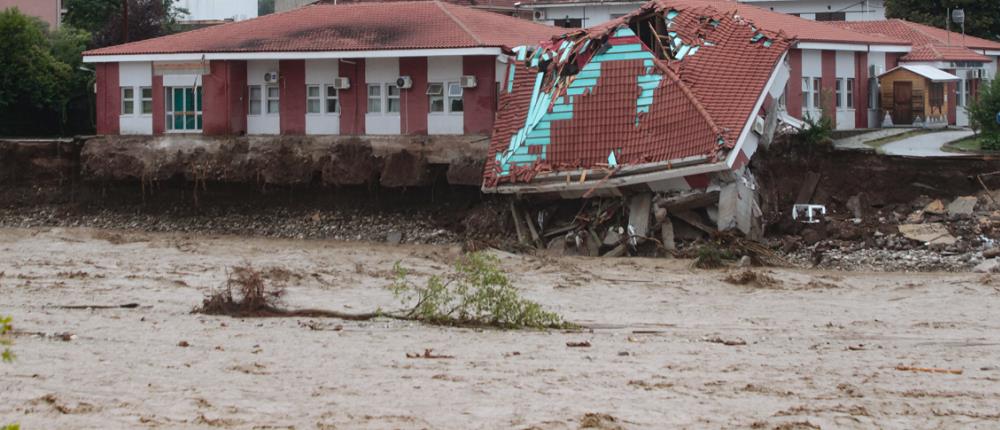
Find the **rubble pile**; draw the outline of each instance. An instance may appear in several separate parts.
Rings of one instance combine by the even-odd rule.
[[[951,271],[968,270],[989,271],[1000,270],[1000,260],[994,259],[1000,252],[996,241],[1000,236],[1000,192],[982,191],[975,195],[959,196],[952,199],[934,199],[927,196],[920,196],[909,204],[892,205],[874,204],[862,193],[851,197],[843,211],[832,209],[824,220],[815,224],[798,226],[796,234],[770,237],[768,241],[788,255],[789,260],[805,266],[829,269],[915,271]]]

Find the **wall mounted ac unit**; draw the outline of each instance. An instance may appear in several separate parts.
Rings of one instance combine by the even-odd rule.
[[[883,72],[883,67],[879,65],[870,65],[869,68],[869,76],[873,77],[877,77],[877,76],[882,74]]]
[[[764,119],[759,116],[754,116],[754,122],[752,127],[752,131],[759,135],[763,135],[765,130],[765,123]]]
[[[402,89],[411,89],[413,84],[410,76],[400,76],[396,81],[396,86]]]
[[[346,90],[350,88],[350,82],[349,78],[345,77],[334,77],[332,86],[338,90]]]
[[[475,76],[468,75],[464,75],[460,77],[460,86],[463,88],[473,88],[477,87],[477,80]]]
[[[279,79],[279,75],[277,71],[273,71],[265,73],[264,78],[265,83],[271,84],[276,83],[278,83]]]

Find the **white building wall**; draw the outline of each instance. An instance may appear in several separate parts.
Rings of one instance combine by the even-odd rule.
[[[268,114],[266,111],[266,102],[264,102],[259,115],[248,115],[247,128],[247,133],[252,135],[256,134],[261,135],[273,135],[280,134],[280,112],[276,114]],[[265,75],[269,72],[279,72],[279,62],[275,60],[264,60],[262,61],[247,61],[247,82],[248,86],[256,86],[261,85],[265,87],[262,91],[262,98],[266,100],[267,91],[266,89]]]
[[[822,64],[821,51],[817,50],[802,50],[802,78],[809,78],[810,94],[813,83],[813,78],[822,78]],[[822,113],[821,109],[814,108],[810,100],[811,95],[806,95],[802,101],[803,117],[807,116],[814,119],[819,119]],[[801,82],[797,85],[802,86]]]
[[[239,21],[257,17],[258,13],[258,0],[178,0],[175,5],[188,11],[188,15],[180,17],[182,21],[234,20]]]
[[[367,106],[367,84],[395,83],[399,75],[399,63],[398,58],[367,58],[365,66],[365,96],[364,102]],[[365,118],[366,134],[381,135],[396,135],[401,133],[400,113],[377,113],[367,112]],[[383,88],[383,111],[385,108],[385,92]]]
[[[127,87],[132,88],[134,96],[132,113],[122,113],[119,104],[120,122],[120,133],[124,135],[153,135],[153,129],[152,114],[142,114],[141,88],[145,87],[152,88],[152,64],[148,62],[127,62],[119,64],[119,85],[123,88]]]
[[[305,125],[307,134],[340,134],[340,112],[327,112],[325,99],[326,87],[333,84],[333,79],[339,76],[339,60],[306,60],[305,65],[305,82],[307,86],[316,85],[320,86],[321,100],[321,113],[306,113]]]
[[[462,57],[458,56],[450,56],[446,57],[428,57],[428,82],[458,82],[463,70]],[[464,115],[462,112],[454,113],[436,113],[430,112],[428,115],[428,134],[432,135],[439,134],[464,134]],[[447,93],[447,87],[443,90]]]
[[[579,6],[564,6],[554,5],[550,7],[535,9],[541,12],[541,17],[536,17],[536,21],[539,21],[549,25],[553,25],[555,19],[582,19],[582,24],[583,28],[596,26],[633,11],[643,4],[643,2],[636,2],[634,3]]]
[[[796,0],[739,0],[741,2],[772,11],[790,14],[798,14],[801,18],[815,19],[815,13],[844,12],[846,21],[863,21],[882,20],[886,19],[884,5],[882,0]]]
[[[836,57],[835,74],[841,85],[840,104],[841,107],[837,109],[836,125],[836,129],[851,129],[855,128],[855,111],[861,101],[857,99],[857,86],[855,83],[854,100],[854,107],[850,108],[847,107],[847,78],[855,78],[855,61],[854,53],[849,51],[836,51]]]

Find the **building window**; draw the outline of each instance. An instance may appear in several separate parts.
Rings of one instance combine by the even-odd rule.
[[[814,109],[821,109],[821,78],[812,78],[812,105]]]
[[[869,78],[868,109],[877,109],[879,104],[880,90],[877,78]]]
[[[808,108],[812,105],[810,101],[810,97],[811,93],[810,88],[810,78],[804,76],[802,79],[800,99],[803,107]]]
[[[151,115],[153,112],[153,89],[150,87],[140,87],[141,101],[141,113],[145,115]]]
[[[202,128],[202,87],[169,87],[165,88],[166,100],[166,122],[167,130],[175,132],[200,131]]]
[[[561,19],[555,19],[553,23],[555,27],[570,28],[582,28],[582,18],[567,18],[569,17]]]
[[[368,84],[368,106],[367,113],[382,113],[382,84]]]
[[[843,94],[843,79],[835,79],[835,98],[836,96],[835,105],[837,109],[841,108],[843,104],[842,102]]]
[[[464,111],[463,94],[463,88],[457,82],[448,82],[444,83],[428,83],[427,95],[429,96],[430,112],[435,113],[455,113]]]
[[[321,87],[317,85],[309,85],[306,92],[307,104],[307,114],[321,114],[322,104]]]
[[[396,85],[392,84],[387,84],[386,98],[387,104],[387,113],[400,113],[400,89]]]
[[[339,93],[337,88],[332,85],[326,85],[326,96],[325,101],[326,113],[339,113]]]
[[[268,114],[278,114],[280,111],[280,89],[276,86],[266,86],[267,98],[267,110],[266,110]]]
[[[846,12],[819,12],[815,14],[815,21],[846,21]]]
[[[452,82],[453,83],[448,83],[448,90],[449,112],[464,112],[463,89],[460,84]]]
[[[260,115],[262,112],[263,95],[261,86],[249,86],[249,115]]]
[[[854,108],[854,85],[855,81],[854,78],[847,78],[845,87],[846,101],[846,106],[849,110]]]
[[[958,106],[967,106],[972,95],[970,81],[964,79],[958,82],[958,89],[957,94],[958,98],[957,103]]]
[[[135,111],[135,97],[134,88],[130,87],[121,87],[121,115],[134,115]]]

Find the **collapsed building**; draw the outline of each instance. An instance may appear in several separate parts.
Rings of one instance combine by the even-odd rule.
[[[389,188],[426,185],[431,172],[445,174],[450,184],[480,186],[483,158],[495,116],[497,88],[502,85],[511,47],[549,38],[563,30],[515,18],[438,1],[411,1],[391,3],[319,4],[258,18],[84,52],[84,62],[96,65],[97,137],[86,141],[81,158],[83,173],[88,179],[157,181],[180,177],[188,180],[277,184],[322,183],[332,185],[380,184]]]
[[[627,15],[599,27],[577,31],[534,45],[518,47],[500,96],[498,113],[484,172],[483,191],[539,198],[575,198],[623,196],[629,199],[627,231],[622,237],[652,236],[651,213],[663,231],[663,241],[669,249],[673,235],[670,217],[706,231],[737,229],[750,236],[759,235],[756,181],[747,164],[760,146],[769,144],[778,125],[778,104],[790,75],[785,57],[794,40],[779,30],[760,28],[722,3],[656,0]],[[528,215],[526,223],[534,231],[535,217]],[[599,240],[590,233],[582,242]]]

